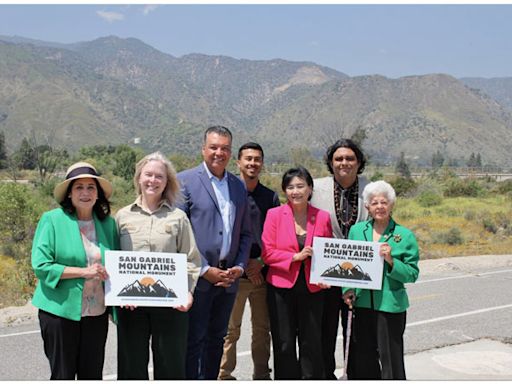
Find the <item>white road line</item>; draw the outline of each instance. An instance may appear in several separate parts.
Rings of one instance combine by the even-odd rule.
[[[29,331],[16,333],[0,335],[0,338],[2,338],[14,336],[18,336],[31,334],[40,333],[40,330],[35,330],[33,331]]]
[[[503,309],[512,308],[512,304],[507,304],[509,305],[505,305],[499,306],[486,308],[467,312],[446,316],[425,320],[415,322],[407,324],[406,328],[437,322],[467,316]]]
[[[442,278],[425,280],[420,280],[410,284],[421,284],[435,282],[448,280],[457,279],[469,278],[474,277],[478,277],[482,276],[489,275],[504,273],[508,273],[512,272],[512,269],[508,269],[506,270],[494,271],[490,272],[478,273],[461,275]]]

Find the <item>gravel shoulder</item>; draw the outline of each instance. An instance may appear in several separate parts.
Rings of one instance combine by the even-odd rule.
[[[479,270],[488,268],[497,269],[512,267],[512,255],[482,255],[480,256],[465,256],[446,258],[424,260],[420,261],[420,275],[424,278],[430,275],[439,277],[442,273],[458,273],[462,274],[467,273],[478,273]],[[0,309],[0,328],[12,327],[24,324],[37,323],[37,309],[29,302],[23,306],[11,307]]]

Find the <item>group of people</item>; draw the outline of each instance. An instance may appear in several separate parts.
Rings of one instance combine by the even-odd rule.
[[[396,223],[391,216],[396,197],[392,186],[383,181],[369,183],[362,175],[366,160],[358,145],[348,139],[340,139],[326,150],[325,162],[332,176],[314,180],[308,170],[300,166],[289,169],[283,174],[281,186],[287,202],[281,205],[277,193],[263,185],[259,178],[264,162],[264,152],[259,144],[251,142],[242,145],[238,151],[239,178],[226,170],[232,155],[232,134],[225,126],[211,126],[204,132],[201,165],[177,174],[169,160],[158,152],[146,156],[137,163],[134,178],[137,197],[133,203],[121,209],[112,218],[109,200],[113,186],[91,164],[80,162],[69,167],[64,181],[55,187],[54,196],[61,207],[44,213],[37,226],[32,249],[32,264],[38,280],[32,303],[39,308],[39,318],[45,353],[50,363],[51,379],[101,379],[110,314],[117,327],[117,379],[148,379],[149,348],[153,355],[154,379],[235,379],[236,351],[246,301],[251,307],[253,379],[272,379],[269,361],[272,342],[274,379],[335,379],[336,340],[341,316],[345,344],[348,314],[355,312],[349,348],[348,379],[405,379],[403,340],[408,302],[404,283],[414,282],[418,276],[418,245],[412,232]],[[110,277],[104,266],[105,250],[116,250],[182,253],[187,255],[188,304],[174,307],[105,307],[103,282]],[[342,288],[309,283],[315,236],[379,242],[384,265],[382,290]]]

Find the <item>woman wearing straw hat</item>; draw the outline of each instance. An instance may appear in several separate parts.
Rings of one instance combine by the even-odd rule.
[[[108,328],[108,316],[104,303],[104,295],[103,282],[108,276],[103,264],[104,250],[118,248],[118,240],[115,222],[110,215],[110,204],[108,200],[112,193],[112,184],[100,176],[92,165],[79,161],[68,168],[65,180],[55,187],[54,196],[61,207],[44,213],[38,224],[32,245],[32,265],[38,281],[32,302],[39,310],[39,318],[45,353],[49,361],[51,370],[51,379],[102,379],[105,346]]]
[[[187,345],[188,319],[188,311],[192,305],[194,291],[199,275],[201,264],[201,257],[197,247],[189,219],[183,211],[177,208],[175,204],[180,197],[180,188],[173,165],[160,151],[146,156],[137,163],[134,179],[134,184],[138,196],[135,202],[119,210],[116,215],[120,239],[121,250],[134,251],[181,253],[187,254],[188,290],[188,304],[174,308],[164,307],[126,307],[116,308],[117,315],[118,365],[118,379],[145,380],[149,379],[148,369],[150,341],[153,354],[153,375],[155,380],[185,379],[185,361]]]

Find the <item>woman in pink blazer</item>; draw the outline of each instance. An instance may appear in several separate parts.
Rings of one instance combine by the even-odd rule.
[[[329,213],[311,206],[309,202],[313,189],[313,180],[309,172],[303,166],[286,170],[282,180],[282,188],[288,200],[287,204],[268,211],[262,236],[263,251],[262,255],[264,262],[270,267],[267,274],[268,290],[268,303],[273,345],[274,363],[274,379],[324,379],[324,374],[322,357],[321,330],[323,307],[323,294],[320,286],[309,283],[311,264],[313,236],[332,237],[332,231]],[[297,358],[296,345],[297,339],[299,343],[299,358]]]

